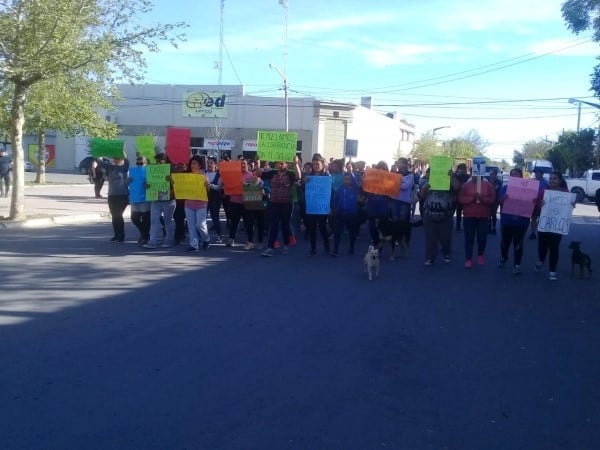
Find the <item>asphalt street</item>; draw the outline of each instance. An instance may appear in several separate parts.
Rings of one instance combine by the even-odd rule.
[[[303,240],[287,254],[262,259],[259,254],[215,245],[205,252],[187,254],[184,246],[150,251],[136,246],[134,227],[128,222],[126,244],[109,244],[110,222],[31,229],[5,229],[0,236],[0,449],[567,449],[580,450],[600,448],[600,321],[599,270],[590,281],[570,278],[568,240],[579,239],[597,267],[600,260],[600,221],[595,217],[579,217],[562,245],[558,282],[548,281],[546,272],[534,273],[536,242],[527,241],[521,277],[496,268],[499,236],[489,236],[486,266],[463,270],[463,235],[454,233],[453,263],[425,267],[422,228],[414,229],[410,253],[391,262],[383,255],[379,280],[368,281],[361,262],[368,243],[364,231],[357,245],[357,255],[348,256],[343,242],[340,256],[307,258],[307,244]]]

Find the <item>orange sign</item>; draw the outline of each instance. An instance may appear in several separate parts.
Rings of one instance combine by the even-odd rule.
[[[395,197],[399,194],[402,181],[402,175],[397,173],[389,172],[384,170],[367,168],[365,171],[363,178],[363,191],[379,195],[386,195]]]
[[[219,164],[219,173],[224,187],[225,195],[243,195],[243,187],[241,167],[241,161],[237,160],[235,161],[221,161]]]

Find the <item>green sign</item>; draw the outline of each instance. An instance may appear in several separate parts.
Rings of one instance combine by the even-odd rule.
[[[142,156],[147,158],[150,164],[155,163],[155,157],[154,138],[151,136],[136,136],[136,151]]]
[[[432,156],[429,161],[430,169],[429,181],[430,189],[433,190],[448,191],[450,188],[450,179],[449,172],[452,168],[452,158],[448,156],[440,156]]]
[[[293,162],[296,155],[297,143],[297,132],[271,131],[258,131],[257,142],[257,152],[261,161],[274,161]]]
[[[170,200],[170,183],[167,179],[170,174],[171,167],[170,164],[157,164],[146,166],[146,181],[147,185],[146,194],[146,201],[163,201]]]
[[[97,157],[120,158],[124,158],[124,141],[120,140],[109,140],[94,138],[91,142],[91,152],[92,156]]]

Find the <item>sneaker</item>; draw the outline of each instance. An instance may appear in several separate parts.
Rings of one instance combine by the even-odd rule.
[[[433,264],[433,260],[429,259],[427,259],[424,264],[426,266],[432,266]]]
[[[260,254],[265,257],[270,257],[274,255],[273,249],[269,248],[267,248]]]
[[[223,239],[222,236],[218,236],[215,240],[216,245],[217,244],[221,244],[223,243]]]
[[[558,280],[558,277],[557,272],[549,272],[549,280]]]
[[[443,259],[444,263],[449,263],[451,262],[451,258],[450,255],[445,255]]]
[[[172,246],[172,244],[166,242],[162,244],[161,247],[162,248],[171,248]]]
[[[497,264],[497,268],[500,269],[502,269],[504,267],[506,260],[504,259],[500,259],[500,260]]]
[[[282,254],[287,255],[288,253],[288,247],[284,245],[282,250]]]
[[[256,246],[252,243],[247,243],[243,248],[243,250],[248,251],[253,250],[255,247]]]
[[[537,272],[541,271],[541,270],[543,266],[543,262],[539,261],[535,264],[535,271]]]
[[[202,247],[204,250],[208,250],[210,247],[210,241],[205,241],[202,243]]]
[[[289,245],[291,246],[295,246],[297,242],[296,241],[295,235],[291,234],[293,235],[290,235],[289,240]]]
[[[464,265],[465,269],[471,269],[473,265],[472,262],[473,261],[469,259],[467,260],[466,260]]]
[[[226,243],[227,248],[228,247],[232,247],[234,244],[234,240],[230,238],[229,238]]]
[[[147,249],[155,249],[159,247],[155,244],[151,242],[149,242],[142,246]]]
[[[521,273],[521,270],[520,265],[514,265],[513,270],[512,268],[512,273],[515,275],[517,275]]]
[[[275,241],[273,247],[275,249],[277,249],[281,247],[281,243],[279,241]]]
[[[484,265],[485,263],[485,259],[484,255],[478,255],[477,261],[478,265]]]
[[[186,252],[196,252],[200,250],[196,247],[190,246],[186,249]]]

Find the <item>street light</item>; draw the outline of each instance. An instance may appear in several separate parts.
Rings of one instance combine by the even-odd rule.
[[[437,131],[446,128],[452,128],[449,126],[443,126],[434,128],[433,127],[432,134],[433,139],[435,139],[435,135]]]
[[[270,63],[269,68],[273,69],[279,74],[283,81],[284,99],[284,107],[285,127],[285,131],[289,131],[288,108],[289,110],[288,99],[288,87],[287,78],[285,73],[281,72],[279,68],[274,64]]]
[[[600,104],[593,103],[581,100],[574,98],[569,98],[568,101],[570,104],[578,103],[578,111],[577,128],[577,132],[578,134],[580,130],[581,112],[581,105],[582,103],[596,108],[600,109]]]

